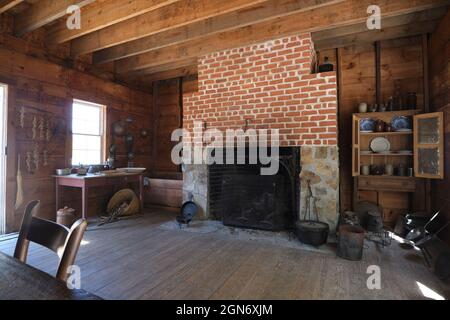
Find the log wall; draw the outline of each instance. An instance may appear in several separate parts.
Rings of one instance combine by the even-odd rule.
[[[434,210],[438,210],[442,208],[447,220],[450,220],[450,200],[449,196],[450,192],[450,13],[448,13],[431,37],[430,42],[429,58],[430,64],[431,90],[431,101],[432,111],[440,111],[444,112],[445,138],[445,179],[433,181],[431,190],[432,200],[432,206]],[[450,228],[446,228],[440,236],[450,245]]]
[[[7,232],[16,231],[20,225],[24,208],[27,202],[34,199],[41,199],[40,216],[50,219],[55,219],[55,203],[53,174],[55,169],[69,166],[71,151],[71,105],[74,98],[105,105],[107,109],[106,141],[108,146],[110,139],[110,128],[112,123],[131,115],[134,120],[131,129],[136,141],[135,153],[136,153],[135,165],[150,168],[152,156],[151,138],[140,138],[140,129],[151,129],[152,118],[152,95],[123,86],[93,75],[74,69],[70,63],[64,64],[64,55],[49,55],[47,51],[31,44],[30,41],[14,38],[3,32],[0,38],[0,82],[9,85],[8,127],[7,200]],[[95,215],[101,212],[114,190],[104,189],[93,191],[90,195],[89,215]],[[16,190],[16,177],[19,153],[21,157],[20,166],[24,183],[24,203],[15,211],[14,204]],[[64,204],[75,208],[80,214],[81,196],[79,190],[67,190],[64,194]],[[50,131],[49,137],[41,136],[40,129],[33,140],[33,122],[36,117],[39,126],[42,118],[44,123],[49,123]],[[118,166],[126,165],[125,141],[118,140]],[[26,159],[29,152],[38,154],[40,161],[37,169],[34,162],[31,163],[31,171],[27,169]],[[20,124],[20,111],[25,110],[24,127]],[[44,154],[48,156],[44,165]]]
[[[363,102],[370,104],[376,103],[376,82],[375,49],[373,45],[357,45],[349,47],[341,48],[337,50],[326,50],[318,55],[321,61],[326,55],[338,68],[339,114],[339,143],[340,165],[340,211],[351,210],[353,206],[353,182],[351,166],[352,144],[351,128],[352,124],[352,114],[358,111],[358,103]],[[381,93],[382,101],[387,101],[389,97],[394,95],[395,84],[398,83],[402,92],[416,92],[418,96],[418,108],[423,108],[423,62],[421,37],[412,37],[381,42]],[[396,213],[402,212],[410,206],[416,210],[423,210],[426,204],[423,180],[417,182],[418,191],[414,197],[409,198],[408,194],[402,193],[379,194],[375,192],[361,192],[364,200],[379,202],[385,209],[392,210]]]

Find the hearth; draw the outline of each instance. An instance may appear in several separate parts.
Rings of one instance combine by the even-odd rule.
[[[300,148],[287,147],[280,148],[279,167],[278,173],[274,175],[261,175],[262,163],[249,164],[247,150],[245,164],[215,164],[208,167],[209,173],[208,178],[209,212],[214,218],[222,220],[225,225],[246,228],[276,231],[293,229],[298,218],[300,188],[299,184],[300,164]]]

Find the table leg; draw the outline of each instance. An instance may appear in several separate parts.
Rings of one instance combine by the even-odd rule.
[[[61,187],[60,187],[58,179],[56,179],[55,184],[55,188],[56,206],[56,212],[60,209],[61,195]]]
[[[87,186],[83,186],[82,189],[82,218],[86,220],[88,208],[88,188]]]
[[[143,182],[144,178],[142,174],[139,178],[139,196],[141,208],[141,213],[143,210],[144,206],[143,191],[144,193],[143,186]]]

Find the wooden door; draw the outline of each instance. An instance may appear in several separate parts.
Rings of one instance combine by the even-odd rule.
[[[443,112],[437,112],[435,113],[428,113],[414,116],[414,164],[415,176],[420,178],[437,179],[444,179],[444,121]]]

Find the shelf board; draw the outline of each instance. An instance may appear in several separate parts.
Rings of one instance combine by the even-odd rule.
[[[409,154],[393,153],[385,154],[377,153],[369,154],[365,154],[361,153],[360,156],[409,156],[411,157],[415,154]]]
[[[388,116],[398,116],[396,115],[402,116],[400,115],[409,116],[419,114],[423,111],[420,109],[416,109],[418,110],[408,110],[396,111],[376,112],[356,113],[353,114],[357,116],[357,117],[362,118],[367,118],[378,117],[383,115]]]
[[[396,178],[394,179],[412,180],[417,178],[415,177],[404,176],[386,175],[363,175],[361,174],[357,177],[364,178],[369,178],[386,179],[391,179]]]
[[[411,131],[407,131],[409,132],[372,132],[368,133],[360,132],[360,135],[363,136],[396,136],[407,135],[411,135],[414,133]]]

